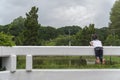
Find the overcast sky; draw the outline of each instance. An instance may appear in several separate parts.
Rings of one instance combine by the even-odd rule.
[[[88,24],[93,23],[96,25],[94,26],[99,28],[103,27],[108,26],[109,19],[109,15],[111,8],[112,8],[115,1],[116,0],[1,0],[0,5],[0,25],[3,25],[11,23],[14,19],[20,16],[21,16],[25,17],[25,13],[30,11],[31,7],[33,6],[37,6],[39,9],[38,16],[39,14],[39,23],[44,26],[48,26],[59,27],[67,26],[76,25],[83,27],[86,25],[90,25]]]

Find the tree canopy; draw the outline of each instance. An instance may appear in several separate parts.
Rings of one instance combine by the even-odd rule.
[[[24,43],[22,44],[27,45],[37,45],[38,41],[39,41],[38,38],[39,33],[38,33],[40,25],[38,23],[38,16],[37,11],[38,13],[38,7],[37,9],[34,5],[34,7],[32,7],[29,13],[26,13],[25,23],[24,24],[25,28],[24,33]]]
[[[116,0],[116,1],[111,10],[110,15],[110,27],[108,28],[110,28],[112,33],[117,33],[120,37],[120,32],[119,34],[120,28],[120,0]]]
[[[7,35],[1,32],[0,35],[0,46],[14,46],[15,44],[13,40],[13,36],[9,35]]]

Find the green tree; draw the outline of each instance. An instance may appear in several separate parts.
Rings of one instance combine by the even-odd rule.
[[[37,9],[34,5],[34,7],[32,7],[29,13],[26,13],[25,25],[24,23],[25,27],[24,34],[24,45],[38,45],[39,39],[38,41],[39,29],[40,25],[38,23],[38,16],[37,11],[38,13],[38,7]]]
[[[114,31],[114,33],[117,33],[117,35],[119,35],[120,36],[120,33],[119,33],[120,32],[120,0],[116,0],[115,4],[113,6],[110,13],[110,27],[109,27],[111,30],[113,30],[111,31],[113,33],[112,31]],[[114,30],[115,30],[115,31]]]
[[[9,23],[9,33],[12,35],[16,36],[20,35],[23,30],[25,29],[24,24],[25,19],[21,16],[13,20],[13,23],[12,21],[10,25]]]
[[[4,26],[2,25],[0,25],[0,32],[4,32],[3,31]]]
[[[10,35],[13,35],[14,36],[14,40],[16,45],[22,45],[23,43],[23,31],[25,28],[24,23],[25,19],[24,18],[20,16],[20,17],[17,18],[13,20],[14,21],[10,24],[9,25],[9,30],[8,30]]]
[[[0,46],[14,46],[15,44],[13,40],[12,41],[13,37],[14,36],[7,35],[3,33],[0,33]]]
[[[74,45],[87,46],[88,46],[91,39],[91,35],[95,33],[95,31],[94,24],[90,24],[88,27],[86,26],[81,30],[74,36]]]
[[[102,41],[103,45],[104,45],[106,39],[109,34],[111,34],[111,33],[108,27],[105,27],[101,28],[98,29],[97,27],[95,30],[95,33],[98,34],[99,39]]]
[[[52,46],[68,46],[69,44],[69,36],[65,36],[61,35],[56,38],[52,40],[48,41],[47,41],[45,45],[46,45],[49,46],[47,45]],[[71,38],[71,37],[70,36],[70,38]]]
[[[74,35],[81,30],[81,27],[77,26],[73,26],[75,25],[71,26],[67,26],[63,27],[57,29],[58,34],[61,35],[69,35],[69,31],[70,33],[70,35]]]
[[[6,24],[8,25],[4,25],[0,26],[0,32],[2,32],[6,34],[9,34],[9,25],[11,24]]]
[[[75,35],[83,29],[79,26],[72,25],[74,26],[68,26],[62,27],[57,29],[58,35],[62,35],[67,37],[63,39],[66,43],[66,44],[64,42],[64,45],[70,45],[73,46],[77,44],[78,45],[76,41],[76,37],[73,35]],[[66,40],[66,38],[67,38],[67,39]],[[68,44],[68,43],[69,43],[70,44]]]
[[[57,32],[56,28],[48,26],[46,27],[40,27],[39,32],[39,39],[41,39],[46,41],[51,40],[57,37],[58,36],[58,32]]]
[[[118,36],[119,35],[114,35],[110,34],[110,36],[109,34],[105,41],[105,45],[110,46],[110,45],[113,46],[120,46],[120,40]]]

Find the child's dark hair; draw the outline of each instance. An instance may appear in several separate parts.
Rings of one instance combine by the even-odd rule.
[[[97,34],[92,34],[92,40],[94,40],[98,39]]]

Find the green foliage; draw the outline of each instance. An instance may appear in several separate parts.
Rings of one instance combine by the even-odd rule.
[[[26,58],[25,56],[17,56],[17,68],[20,69],[25,69],[26,61],[25,57]]]
[[[69,40],[72,40],[72,37],[70,36],[63,36],[61,35],[56,38],[52,40],[47,42],[46,45],[53,46],[65,46],[69,45]]]
[[[73,35],[74,35],[82,29],[78,26],[66,26],[64,27],[58,28],[57,31],[59,34],[60,35],[70,35],[68,34]]]
[[[108,37],[106,38],[105,45],[111,46],[109,45],[114,46],[120,46],[120,40],[118,36],[119,35],[113,35],[112,34],[108,35]]]
[[[116,0],[115,5],[114,3],[112,10],[111,8],[110,18],[110,22],[111,20],[110,25],[110,29],[115,30],[114,33],[118,33],[116,34],[120,36],[120,32],[119,34],[120,30],[120,0]]]
[[[14,46],[16,44],[12,41],[13,37],[13,36],[8,35],[1,33],[0,34],[0,46]]]
[[[20,17],[17,18],[13,20],[13,21],[9,26],[9,32],[10,34],[15,36],[19,36],[21,32],[25,29],[24,24],[25,19],[20,16]]]
[[[109,28],[105,27],[98,29],[96,27],[95,32],[97,34],[99,39],[102,41],[103,45],[107,44],[106,43],[105,41],[107,37],[110,33],[110,32]]]
[[[91,35],[95,33],[95,31],[94,24],[90,24],[89,27],[85,26],[82,30],[77,33],[74,38],[74,43],[72,44],[79,46],[88,46],[91,39]]]
[[[10,24],[2,26],[0,26],[0,32],[2,32],[6,34],[14,36],[14,40],[16,45],[22,45],[23,43],[23,30],[25,29],[24,24],[25,19],[24,18],[20,16],[20,17],[17,18],[13,20],[14,21],[10,23]]]
[[[50,68],[55,68],[53,69],[57,68],[61,69],[62,68],[80,68],[78,67],[82,66],[86,65],[86,63],[85,59],[81,58],[78,56],[73,56],[75,57],[71,56],[41,56],[43,57],[38,56],[34,56],[33,59],[33,68],[36,69],[43,68],[41,69]]]
[[[69,39],[69,37],[67,36],[59,36],[59,37],[55,39],[56,46],[57,45],[64,45],[62,46],[68,45]]]
[[[39,32],[39,39],[45,40],[46,41],[56,38],[58,36],[58,32],[57,32],[56,28],[48,26],[46,27],[40,27]]]
[[[33,59],[33,69],[66,69],[64,68],[69,69],[74,69],[72,68],[77,69],[91,69],[95,68],[93,69],[97,68],[96,69],[108,68],[117,69],[115,68],[120,68],[120,57],[118,56],[104,56],[104,57],[106,60],[106,64],[103,65],[99,64],[87,64],[86,59],[92,59],[93,61],[95,60],[94,56],[34,56]],[[20,69],[25,69],[25,56],[18,56],[17,59],[17,68]]]
[[[20,17],[17,18],[13,20],[14,21],[10,24],[9,25],[9,34],[13,35],[14,36],[14,40],[16,45],[22,45],[23,43],[23,31],[25,28],[24,23],[25,19],[20,16]]]
[[[38,33],[40,26],[38,23],[38,16],[37,11],[38,13],[38,7],[37,9],[34,5],[34,7],[32,7],[29,13],[26,13],[25,25],[24,23],[25,27],[24,34],[24,43],[22,44],[27,45],[38,45],[39,39],[38,41],[38,37],[39,33]]]
[[[6,34],[9,34],[9,23],[8,25],[0,26],[0,32],[2,32]]]

